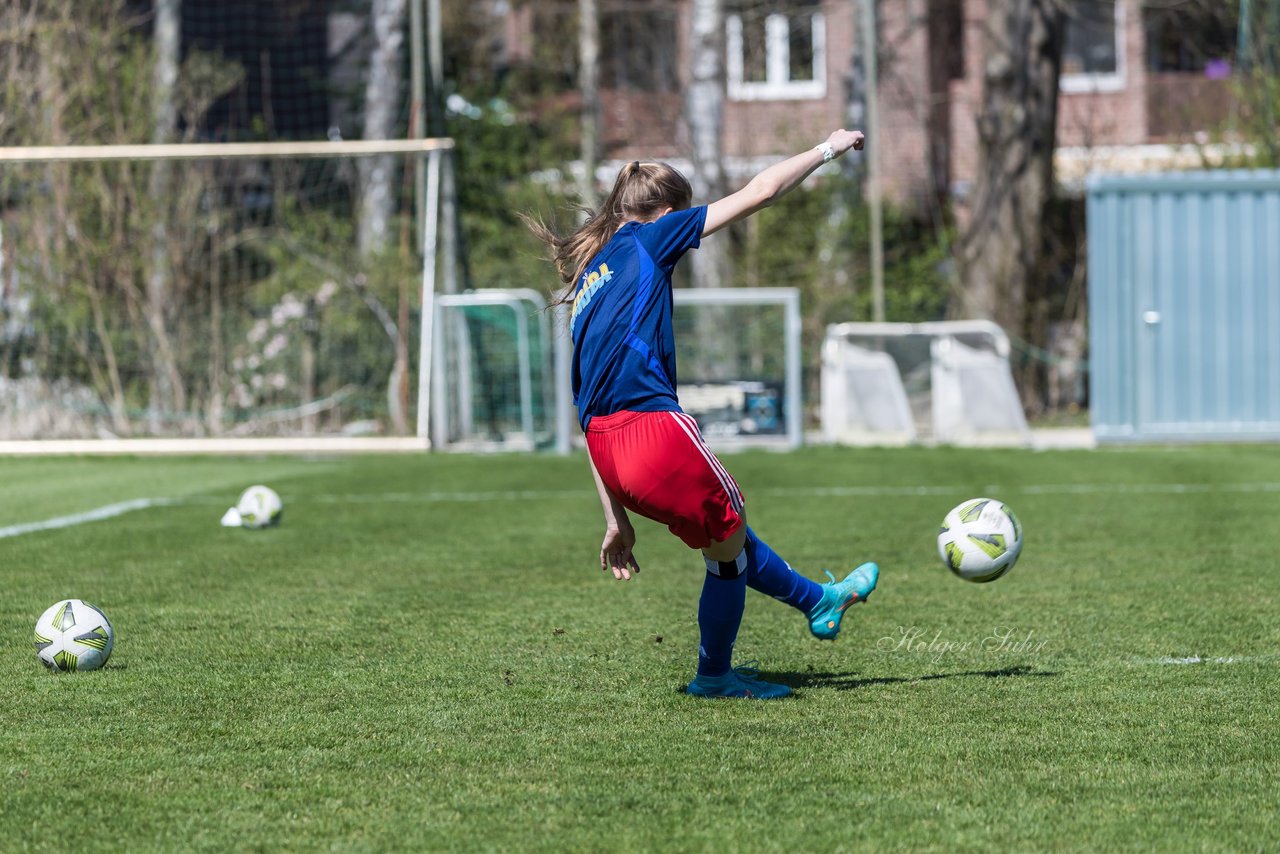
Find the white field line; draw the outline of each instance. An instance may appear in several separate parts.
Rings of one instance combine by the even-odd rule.
[[[1204,665],[1226,665],[1242,663],[1248,663],[1271,662],[1275,660],[1274,656],[1248,656],[1244,655],[1206,656],[1193,655],[1184,657],[1164,656],[1153,658],[1140,658],[1131,660],[1131,664],[1140,665],[1173,666]]]
[[[304,503],[309,502],[337,504],[342,503],[464,503],[498,501],[529,501],[555,499],[582,499],[596,494],[586,489],[571,490],[536,490],[457,492],[325,494],[300,495],[295,499]]]
[[[0,441],[0,456],[103,455],[181,455],[204,454],[249,455],[274,454],[332,455],[350,453],[392,453],[426,451],[429,446],[425,439],[410,437],[350,437],[298,438],[277,437],[271,438],[171,439],[59,440]]]
[[[1280,482],[1192,484],[1188,483],[1156,484],[1076,484],[1014,486],[985,485],[981,491],[987,495],[1122,494],[1280,493]],[[587,488],[568,490],[475,491],[459,492],[316,494],[296,496],[298,501],[322,503],[430,503],[574,499],[596,495]],[[751,494],[793,497],[896,497],[968,495],[974,491],[971,487],[922,485],[894,487],[866,486],[800,487],[767,487],[747,491],[748,498]]]
[[[473,503],[495,501],[579,500],[594,495],[588,488],[569,490],[537,490],[395,493],[316,494],[291,496],[290,501],[310,502],[326,504],[421,503]],[[998,485],[986,485],[981,489],[986,495],[1122,494],[1280,493],[1280,483],[1269,482],[1211,484],[1201,483],[1139,484],[1068,484],[1003,487]],[[186,499],[146,498],[106,505],[86,512],[0,528],[0,539],[107,519],[140,509],[180,504],[199,505],[227,504],[228,499],[205,496]],[[794,497],[894,497],[970,495],[972,488],[957,486],[922,485],[918,486],[857,486],[796,488],[780,487],[749,490],[748,494]]]
[[[989,484],[982,487],[982,492],[993,495],[1008,494],[1044,495],[1057,494],[1184,494],[1211,493],[1263,493],[1280,492],[1280,483],[1160,484],[1084,484],[1005,486]],[[885,487],[848,487],[782,488],[767,488],[758,491],[767,494],[799,496],[860,496],[865,497],[967,494],[973,490],[967,487],[945,486]]]
[[[70,527],[85,523],[107,519],[140,509],[171,504],[171,500],[164,498],[143,498],[103,506],[86,512],[53,518],[41,521],[16,525],[0,528],[0,539],[36,532]]]

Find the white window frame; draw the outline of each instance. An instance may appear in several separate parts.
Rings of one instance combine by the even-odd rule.
[[[1060,76],[1060,92],[1073,94],[1108,93],[1122,91],[1126,86],[1125,15],[1126,0],[1115,0],[1115,42],[1116,68],[1114,72],[1098,73],[1064,74]]]
[[[821,11],[814,11],[811,16],[813,51],[813,80],[790,80],[789,16],[784,10],[768,14],[765,20],[765,47],[766,81],[744,81],[743,24],[741,14],[729,14],[726,23],[726,58],[728,93],[731,99],[740,101],[821,99],[826,96],[826,38],[825,17]]]

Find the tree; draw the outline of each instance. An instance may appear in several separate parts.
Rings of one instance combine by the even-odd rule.
[[[723,169],[722,135],[725,94],[724,45],[725,19],[723,0],[693,0],[689,66],[691,77],[685,95],[684,117],[689,130],[693,169],[692,182],[694,200],[705,203],[725,195],[726,184]],[[721,287],[728,284],[728,244],[723,240],[708,242],[690,256],[695,286],[700,287]]]
[[[1280,0],[1245,0],[1241,0],[1238,30],[1238,65],[1242,82],[1237,88],[1241,102],[1240,131],[1243,137],[1254,144],[1256,151],[1252,166],[1263,167],[1280,165],[1280,147],[1275,134],[1275,116],[1280,103]]]
[[[373,140],[394,138],[401,104],[401,53],[407,14],[406,0],[373,0],[368,13],[373,39],[370,51],[364,98],[364,138]],[[396,207],[396,159],[388,154],[358,160],[360,198],[357,239],[357,248],[361,258],[367,260],[377,253],[388,250],[391,236],[391,223]],[[393,344],[396,356],[388,382],[387,395],[390,420],[395,433],[404,434],[407,430],[408,366],[407,336],[408,306],[405,281],[401,277],[397,323],[394,327]]]
[[[689,65],[691,77],[685,92],[684,115],[689,132],[693,169],[691,182],[695,203],[705,203],[723,197],[726,191],[722,145],[725,92],[725,17],[723,0],[694,0],[691,24]],[[729,324],[728,313],[721,309],[713,309],[699,314],[697,337],[706,344],[691,367],[693,376],[702,380],[720,379],[730,369],[731,361],[727,354],[729,342],[721,338]],[[726,235],[702,244],[697,252],[691,253],[689,262],[695,287],[718,288],[730,285],[729,243]]]
[[[150,397],[148,411],[151,432],[161,432],[165,413],[180,413],[186,410],[186,395],[171,340],[172,315],[176,310],[172,297],[173,290],[169,240],[166,217],[155,218],[151,234],[150,268],[147,273],[146,315],[150,328],[149,345]],[[181,49],[181,0],[156,0],[154,23],[154,58],[152,100],[152,143],[172,143],[177,129],[177,113],[175,98]],[[151,166],[149,191],[153,199],[167,199],[170,194],[173,167],[169,161],[157,160]]]
[[[583,204],[592,208],[596,206],[595,174],[599,158],[599,51],[600,39],[599,12],[596,0],[579,0],[579,86],[582,98],[581,119],[581,149],[582,171],[580,192]]]
[[[160,415],[182,415],[181,430],[196,428],[189,411],[211,375],[207,349],[216,332],[209,329],[205,286],[216,266],[209,250],[220,207],[210,188],[209,168],[154,169],[150,164],[126,161],[91,165],[64,163],[12,165],[0,173],[0,196],[8,207],[14,275],[31,299],[29,320],[35,332],[23,346],[31,375],[94,390],[109,413],[111,430],[123,434],[133,429],[129,409],[146,409],[152,429],[173,429]],[[177,1],[157,9],[155,39],[142,32],[125,0],[78,7],[61,4],[0,5],[0,45],[10,97],[4,98],[0,136],[7,145],[64,145],[74,141],[136,144],[195,132],[215,100],[238,85],[242,71],[203,51],[191,50],[176,68]]]
[[[1046,206],[1054,194],[1053,167],[1059,80],[1066,16],[1061,0],[987,0],[982,102],[977,119],[979,143],[977,171],[957,250],[963,288],[953,312],[965,317],[991,319],[1015,337],[1025,335],[1028,286],[1039,267],[1043,249]],[[1024,396],[1035,391],[1024,386]]]
[[[364,139],[388,139],[393,137],[401,105],[401,54],[406,18],[406,0],[373,0],[370,10],[370,19],[374,40],[370,54],[365,93]],[[394,210],[395,159],[390,154],[359,159],[361,195],[358,240],[359,252],[364,256],[385,247],[390,237],[390,220]]]

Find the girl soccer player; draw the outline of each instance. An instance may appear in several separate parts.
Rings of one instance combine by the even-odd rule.
[[[571,318],[573,392],[607,526],[599,554],[601,568],[623,581],[641,569],[633,553],[635,534],[627,510],[663,523],[688,546],[702,551],[707,572],[698,610],[700,642],[696,677],[687,685],[686,692],[699,697],[776,698],[791,694],[788,686],[761,681],[751,669],[731,667],[731,658],[744,607],[746,586],[800,609],[818,639],[835,639],[848,606],[866,600],[879,579],[876,563],[864,563],[841,581],[819,584],[793,571],[746,523],[744,500],[735,481],[703,441],[695,420],[682,412],[677,399],[672,314],[672,271],[685,252],[699,246],[701,239],[768,206],[793,189],[822,164],[863,145],[863,133],[841,129],[813,149],[764,169],[741,190],[707,205],[692,207],[689,181],[667,164],[635,161],[623,168],[603,206],[576,231],[564,238],[533,219],[528,224],[548,246],[566,289],[564,302],[572,303]]]

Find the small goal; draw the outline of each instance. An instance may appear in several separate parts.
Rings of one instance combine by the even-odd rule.
[[[695,418],[706,441],[720,451],[748,447],[797,448],[803,443],[801,384],[801,323],[799,293],[795,288],[757,288],[717,289],[679,288],[673,290],[673,314],[678,372],[677,393],[682,409]],[[581,440],[571,396],[570,343],[562,313],[557,315],[555,338],[557,432],[555,446],[562,453]]]
[[[480,289],[469,293],[437,295],[431,392],[430,437],[434,448],[465,451],[530,450],[550,448],[556,437],[551,319],[541,294],[530,289]]]
[[[1010,340],[1000,327],[988,321],[945,321],[926,323],[843,323],[829,326],[823,343],[821,379],[821,417],[824,440],[848,444],[907,444],[916,442],[967,445],[1028,445],[1030,436],[1009,365]]]

